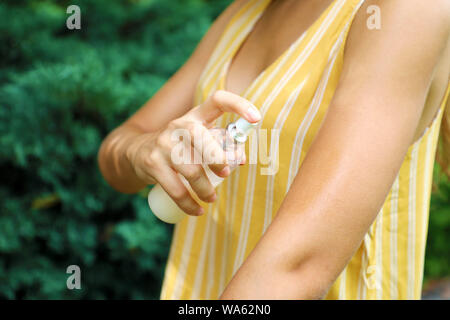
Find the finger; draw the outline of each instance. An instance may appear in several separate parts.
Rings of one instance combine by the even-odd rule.
[[[166,163],[158,168],[153,175],[161,186],[166,192],[174,201],[178,205],[181,210],[190,215],[197,216],[203,214],[203,209],[194,199],[176,172],[170,167]]]
[[[261,115],[259,111],[252,103],[238,95],[220,89],[208,97],[204,103],[195,108],[191,111],[192,115],[205,123],[210,123],[217,119],[221,115],[225,112],[231,112],[239,115],[248,121],[252,123],[258,122],[261,118]]]
[[[217,128],[208,130],[207,128],[200,124],[192,128],[191,133],[193,138],[191,142],[194,149],[195,155],[200,155],[201,159],[201,163],[209,165],[212,171],[217,175],[225,178],[224,169],[228,166],[226,154],[218,139],[222,139],[225,137],[224,132],[226,130]]]
[[[216,200],[216,193],[214,187],[211,183],[207,176],[205,171],[200,164],[183,164],[181,165],[174,165],[174,169],[183,176],[184,176],[189,183],[192,189],[200,200],[207,202],[212,202]]]

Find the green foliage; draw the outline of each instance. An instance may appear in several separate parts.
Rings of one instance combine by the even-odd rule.
[[[0,196],[2,203],[0,214],[0,298],[53,299],[158,298],[172,231],[170,227],[156,220],[149,210],[144,195],[121,195],[111,189],[103,180],[97,168],[96,154],[103,137],[150,98],[187,58],[211,23],[229,1],[184,0],[48,1],[3,0],[0,4]],[[67,30],[66,25],[66,7],[75,3],[81,7],[81,30]],[[66,268],[71,264],[80,265],[82,290],[67,290],[66,285]]]
[[[449,252],[450,236],[450,181],[440,171],[438,167],[436,167],[434,178],[435,187],[435,191],[432,195],[430,213],[425,265],[425,280],[447,277],[450,275],[450,256]]]

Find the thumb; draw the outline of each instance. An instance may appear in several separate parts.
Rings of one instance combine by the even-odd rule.
[[[225,112],[231,112],[239,115],[252,124],[261,120],[261,115],[259,111],[252,103],[236,94],[223,90],[219,90],[209,96],[205,102],[192,110],[190,114],[205,124],[213,122]]]

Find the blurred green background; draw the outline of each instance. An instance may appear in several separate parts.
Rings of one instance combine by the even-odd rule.
[[[15,299],[106,299],[125,299],[158,298],[173,228],[156,220],[147,207],[146,190],[138,195],[121,195],[111,189],[103,180],[97,167],[96,154],[102,139],[154,94],[188,57],[211,23],[230,1],[226,0],[123,0],[45,1],[3,0],[0,4],[0,174],[0,298]],[[425,281],[449,276],[450,210],[450,183],[436,169],[426,258]],[[71,3],[81,7],[81,30],[67,30],[66,25],[66,9]],[[73,264],[81,267],[81,290],[68,290],[66,286],[66,267]]]

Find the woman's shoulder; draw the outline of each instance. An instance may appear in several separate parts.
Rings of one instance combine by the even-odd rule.
[[[383,25],[388,26],[396,26],[400,28],[407,28],[425,32],[432,30],[439,30],[444,33],[450,31],[450,0],[435,0],[431,1],[415,0],[365,0],[358,14],[359,18],[355,22],[359,22],[361,27],[367,28],[367,22],[371,15],[375,14],[379,16],[381,26],[380,30],[382,30]]]
[[[387,101],[391,100],[400,101],[406,105],[408,101],[414,101],[414,107],[404,112],[414,112],[413,108],[424,110],[423,100],[429,95],[431,84],[436,83],[436,67],[444,65],[439,71],[440,79],[448,78],[448,68],[445,63],[441,63],[445,57],[449,43],[450,27],[450,0],[425,1],[421,0],[366,0],[356,15],[349,32],[345,46],[345,50],[340,88],[350,87],[350,90],[341,90],[342,101],[352,100],[354,95],[370,99]],[[437,102],[429,109],[431,116],[435,114]],[[428,123],[428,118],[418,130],[420,134]],[[362,88],[360,93],[355,93],[355,87]],[[442,96],[444,88],[436,91]],[[373,25],[373,18],[378,20],[376,26]],[[382,109],[378,103],[373,103],[376,107]]]
[[[435,0],[431,1],[415,0],[366,0],[356,15],[349,32],[346,46],[356,50],[347,50],[350,54],[358,52],[362,50],[372,50],[382,46],[405,44],[404,48],[411,49],[405,53],[405,58],[408,59],[408,53],[423,51],[443,51],[447,45],[450,33],[450,0]]]

